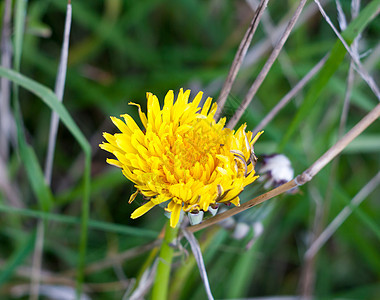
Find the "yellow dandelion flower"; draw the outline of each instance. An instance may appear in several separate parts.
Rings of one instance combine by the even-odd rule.
[[[181,89],[175,102],[173,91],[169,91],[165,97],[162,110],[156,96],[151,93],[147,93],[147,116],[138,104],[128,103],[138,107],[139,116],[144,127],[143,131],[128,114],[121,115],[124,121],[111,116],[112,121],[121,132],[113,135],[104,132],[104,137],[107,142],[103,142],[100,147],[114,155],[117,159],[107,159],[107,163],[121,168],[124,176],[134,183],[137,190],[130,198],[129,203],[133,201],[139,192],[149,201],[134,211],[130,217],[134,219],[141,216],[160,203],[168,202],[165,210],[171,213],[170,226],[174,228],[178,223],[181,211],[190,212],[207,211],[210,205],[214,205],[218,203],[232,203],[236,206],[240,205],[239,196],[243,189],[258,178],[255,174],[254,166],[256,158],[253,152],[253,145],[262,132],[253,137],[252,131],[245,132],[245,123],[236,131],[224,127],[226,119],[222,117],[217,123],[213,118],[217,108],[217,104],[212,102],[212,98],[208,98],[201,109],[199,106],[203,93],[199,92],[193,101],[189,103],[190,89],[185,92]]]

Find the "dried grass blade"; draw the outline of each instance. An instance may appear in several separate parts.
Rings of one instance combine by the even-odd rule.
[[[64,86],[65,84],[67,65],[69,45],[69,39],[71,26],[72,12],[72,8],[70,3],[68,3],[65,24],[63,44],[62,45],[60,61],[57,76],[55,86],[55,93],[59,101],[63,101]],[[53,162],[57,132],[58,128],[59,118],[58,114],[53,110],[52,113],[50,125],[49,140],[48,151],[45,164],[45,179],[50,186],[51,181]]]
[[[243,61],[258,25],[269,0],[262,0],[256,10],[250,25],[245,34],[240,44],[232,64],[226,80],[223,86],[221,91],[217,102],[218,106],[215,116],[216,121],[220,117],[221,113],[236,77],[239,70]]]
[[[294,14],[288,24],[283,34],[278,42],[274,48],[270,56],[261,71],[252,85],[240,106],[235,113],[227,125],[228,128],[234,128],[242,116],[244,112],[247,108],[267,75],[273,64],[277,58],[291,32],[303,9],[307,1],[308,0],[301,0]]]
[[[213,300],[214,299],[212,295],[209,283],[208,278],[203,259],[201,250],[199,245],[194,235],[189,231],[183,228],[183,232],[184,236],[188,241],[190,245],[199,269],[202,280],[206,290],[207,296],[209,300]]]

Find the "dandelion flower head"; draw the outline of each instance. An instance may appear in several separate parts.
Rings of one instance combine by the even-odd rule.
[[[217,108],[217,104],[212,102],[212,98],[207,98],[202,108],[199,107],[203,93],[199,92],[191,102],[189,102],[190,90],[185,91],[181,89],[175,102],[173,90],[166,94],[162,110],[157,97],[151,93],[147,93],[147,115],[142,111],[140,105],[133,103],[128,103],[137,106],[143,129],[138,126],[131,116],[127,114],[121,115],[123,120],[114,117],[110,118],[121,132],[115,134],[103,133],[107,142],[103,142],[100,147],[114,155],[117,159],[107,159],[107,163],[121,168],[125,177],[132,181],[137,191],[130,197],[129,204],[133,201],[139,192],[149,201],[132,212],[131,218],[136,218],[146,213],[156,205],[167,202],[166,211],[170,212],[170,226],[175,227],[179,220],[181,211],[188,212],[206,211],[219,203],[240,205],[239,195],[245,187],[257,179],[254,168],[255,158],[253,151],[253,145],[262,132],[254,136],[251,131],[246,132],[245,123],[236,131],[224,127],[226,119],[222,117],[217,123],[213,118]]]

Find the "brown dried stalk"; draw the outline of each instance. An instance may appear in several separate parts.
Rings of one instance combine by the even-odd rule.
[[[322,67],[326,61],[328,56],[327,55],[319,61],[309,72],[309,73],[304,76],[275,106],[264,118],[253,130],[254,133],[256,133],[263,129],[278,113],[286,104],[290,102],[290,101],[314,76]]]
[[[280,38],[284,31],[286,27],[291,16],[291,11],[290,13],[286,13],[284,17],[279,21],[274,29],[271,33],[271,37],[266,36],[268,37],[258,42],[248,50],[241,69],[250,67],[256,63],[267,53],[273,48],[273,40],[276,41]],[[306,22],[315,17],[315,15],[319,14],[319,11],[316,5],[309,5],[304,8],[302,13],[295,25],[293,29],[294,30],[297,28],[302,27]],[[321,3],[324,4],[329,2],[329,0],[321,0]]]
[[[261,1],[254,15],[250,25],[245,34],[240,44],[232,64],[226,80],[222,88],[217,102],[218,106],[217,111],[215,115],[215,120],[219,119],[223,108],[225,104],[229,93],[236,78],[238,72],[241,66],[243,60],[247,52],[249,46],[251,42],[258,25],[269,0],[261,0]]]
[[[282,36],[273,50],[270,56],[256,79],[252,85],[240,106],[236,111],[234,115],[228,123],[227,126],[229,128],[234,128],[249,105],[262,83],[266,77],[273,64],[277,58],[293,28],[305,5],[308,0],[301,0],[293,16],[289,22]]]
[[[207,220],[200,224],[188,227],[189,232],[195,232],[210,226],[232,216],[283,193],[297,186],[301,186],[309,181],[324,167],[333,159],[353,140],[360,134],[371,124],[380,117],[380,104],[379,104],[370,112],[347,133],[333,146],[327,151],[305,171],[292,180],[276,188],[253,199],[245,203],[238,207],[233,208],[225,212]]]

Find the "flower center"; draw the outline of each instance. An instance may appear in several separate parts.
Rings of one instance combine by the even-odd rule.
[[[179,167],[190,171],[198,161],[201,166],[205,166],[209,161],[210,154],[214,158],[216,154],[220,154],[225,138],[222,130],[217,130],[204,120],[199,120],[191,129],[178,137],[181,142],[175,144],[174,152],[181,163]],[[216,166],[216,160],[211,171],[212,173]]]

